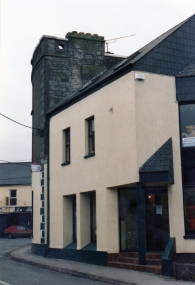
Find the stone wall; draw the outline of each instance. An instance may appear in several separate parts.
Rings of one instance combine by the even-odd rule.
[[[124,59],[113,55],[105,55],[105,44],[104,37],[99,36],[96,34],[92,35],[88,33],[87,34],[74,32],[68,33],[65,39],[47,36],[43,36],[35,50],[31,61],[32,67],[32,74],[31,78],[34,92],[33,95],[34,107],[32,111],[33,128],[39,129],[39,128],[43,129],[43,133],[38,135],[36,131],[33,131],[33,163],[39,163],[43,162],[46,160],[48,148],[48,123],[46,117],[46,113],[51,107],[69,97],[90,80],[101,72],[109,68]]]

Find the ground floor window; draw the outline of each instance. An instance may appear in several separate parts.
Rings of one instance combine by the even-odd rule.
[[[138,240],[137,226],[136,203],[136,189],[120,189],[119,192],[119,216],[120,238],[120,245],[121,251],[137,251],[138,249],[137,239]]]
[[[188,103],[186,104],[180,104],[180,122],[181,144],[181,155],[182,177],[183,188],[184,208],[184,216],[185,232],[186,236],[195,235],[195,103]]]
[[[185,187],[183,188],[184,192],[184,208],[185,222],[185,226],[186,234],[188,235],[195,234],[195,187]]]

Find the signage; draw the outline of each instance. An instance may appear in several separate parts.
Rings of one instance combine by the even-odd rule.
[[[156,205],[156,214],[158,215],[162,215],[162,205]]]
[[[31,171],[34,172],[40,172],[41,170],[41,165],[36,164],[32,164],[31,167]]]
[[[15,212],[24,212],[22,213],[27,212],[32,212],[32,207],[28,206],[30,207],[15,207]]]
[[[185,147],[190,147],[195,146],[195,137],[185,137],[187,138],[182,138],[182,146]]]

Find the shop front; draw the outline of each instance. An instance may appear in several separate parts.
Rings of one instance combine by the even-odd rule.
[[[144,188],[144,222],[145,228],[144,232],[145,246],[146,251],[164,251],[169,239],[169,221],[168,200],[167,187],[159,187],[157,188]],[[139,226],[138,222],[138,218],[137,199],[136,188],[120,188],[119,191],[119,217],[120,239],[120,251],[134,252],[138,251],[138,237],[139,233],[138,228]]]

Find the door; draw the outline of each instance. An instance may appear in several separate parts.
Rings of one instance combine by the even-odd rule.
[[[144,188],[145,194],[145,231],[146,251],[163,251],[168,243],[169,237],[169,225],[168,202],[168,196],[166,188],[159,187],[157,188]],[[137,213],[136,188],[129,188],[127,189],[119,189],[119,218],[120,240],[120,251],[138,251],[138,230]]]
[[[137,238],[137,225],[136,204],[136,189],[132,188],[133,189],[120,189],[119,192],[119,217],[120,239],[120,250],[123,251],[138,251]]]
[[[169,223],[168,202],[168,198],[167,189],[165,188],[158,188],[156,189],[152,188],[150,189],[146,189],[145,194],[145,209],[146,231],[146,250],[149,251],[164,251],[169,239]]]

